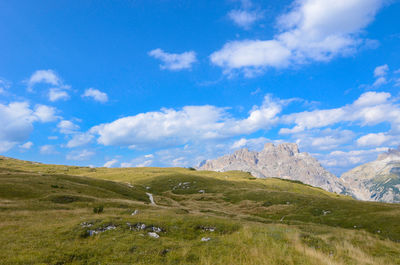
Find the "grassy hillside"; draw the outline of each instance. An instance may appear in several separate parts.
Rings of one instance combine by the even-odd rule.
[[[0,245],[4,247],[0,253],[0,264],[400,264],[400,205],[356,201],[348,197],[327,192],[321,189],[295,182],[277,179],[256,179],[247,173],[239,172],[218,173],[177,168],[138,168],[116,169],[75,167],[47,165],[0,157]],[[152,194],[156,205],[151,204],[148,194]],[[158,234],[159,238],[152,238],[154,232]],[[105,209],[100,213],[95,213],[99,208]]]

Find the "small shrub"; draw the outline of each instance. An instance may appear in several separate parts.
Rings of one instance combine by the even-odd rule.
[[[269,201],[267,201],[263,203],[264,208],[265,207],[268,207],[274,205],[274,203]]]
[[[313,248],[317,250],[321,251],[325,253],[334,254],[336,251],[335,247],[328,244],[323,240],[317,237],[315,237],[311,235],[306,234],[302,234],[301,233],[300,238],[303,244],[307,245],[308,247]]]
[[[101,205],[97,207],[95,207],[93,208],[93,212],[97,214],[99,214],[103,212],[104,208],[104,207],[105,206]]]
[[[60,196],[56,196],[51,199],[52,202],[61,204],[65,204],[72,203],[79,200],[79,198],[75,196],[70,196],[62,195]]]

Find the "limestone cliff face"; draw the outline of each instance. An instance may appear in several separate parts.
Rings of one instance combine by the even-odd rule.
[[[380,201],[385,202],[400,203],[400,147],[397,149],[391,149],[386,153],[379,155],[378,159],[374,161],[361,165],[343,174],[341,178],[350,189],[354,197],[361,200]]]
[[[217,159],[207,161],[198,168],[201,170],[223,171],[238,170],[249,172],[256,177],[261,178],[275,177],[293,180],[298,180],[302,182],[313,186],[320,187],[328,191],[339,193],[346,193],[346,188],[340,179],[323,168],[316,159],[307,153],[299,152],[298,146],[293,143],[286,143],[275,145],[271,143],[267,143],[261,152],[250,151],[246,149],[239,150],[230,155],[226,155]]]

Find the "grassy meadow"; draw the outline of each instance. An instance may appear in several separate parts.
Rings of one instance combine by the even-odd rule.
[[[42,164],[0,157],[0,246],[0,264],[218,264],[400,264],[400,205],[357,201],[349,197],[335,194],[297,182],[278,179],[256,179],[246,172],[229,172],[221,173],[178,168],[93,168]],[[150,202],[149,193],[154,197],[155,205]],[[101,207],[103,212],[93,211]],[[155,232],[160,238],[153,237]]]

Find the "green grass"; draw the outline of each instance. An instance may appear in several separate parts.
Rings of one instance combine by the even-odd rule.
[[[139,168],[117,169],[74,167],[41,164],[0,157],[0,243],[0,264],[400,264],[400,205],[356,201],[349,197],[335,194],[297,182],[278,179],[255,179],[247,173],[237,171],[221,173],[179,168]],[[162,230],[158,239],[150,237],[151,227],[158,227]],[[108,225],[116,228],[91,236],[89,230],[103,231]],[[151,205],[146,192],[152,193],[157,205]],[[137,224],[145,224],[147,228],[142,230],[130,229]],[[91,227],[84,227],[81,223],[90,223]],[[203,237],[212,239],[206,242],[201,241]],[[93,211],[102,207],[103,211]],[[137,209],[137,214],[131,215]]]

